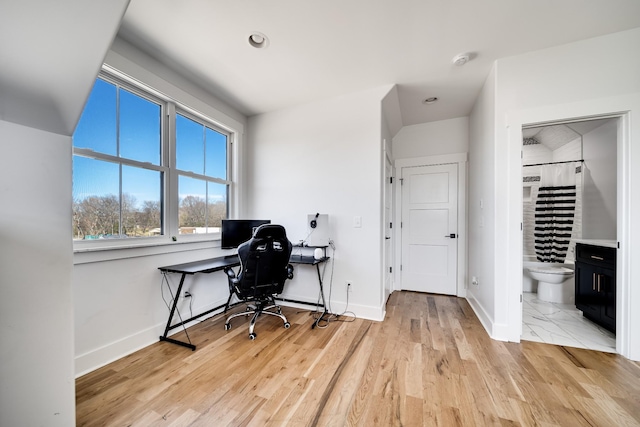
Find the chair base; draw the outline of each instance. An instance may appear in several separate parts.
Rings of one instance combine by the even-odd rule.
[[[286,317],[281,312],[281,307],[273,303],[266,305],[260,301],[256,301],[257,305],[249,305],[246,311],[235,313],[227,317],[225,324],[225,330],[231,330],[231,320],[236,317],[253,315],[249,325],[249,338],[253,341],[257,335],[254,331],[258,317],[263,314],[278,317],[283,320],[285,329],[287,329],[291,326]],[[275,307],[275,311],[268,311],[274,309]]]

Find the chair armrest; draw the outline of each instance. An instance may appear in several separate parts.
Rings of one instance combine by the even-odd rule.
[[[224,271],[230,279],[232,279],[236,278],[236,274],[234,270],[230,267],[226,267],[225,266]]]
[[[292,279],[294,276],[294,269],[293,265],[289,264],[287,266],[287,277],[288,279]]]
[[[238,285],[239,281],[234,270],[230,267],[226,267],[224,270],[228,277],[229,291],[232,296],[235,292],[236,286]]]

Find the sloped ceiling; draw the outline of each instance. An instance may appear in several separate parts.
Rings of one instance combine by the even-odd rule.
[[[120,21],[128,4],[129,0],[21,0],[17,1],[1,1],[0,9],[0,119],[63,135],[72,134],[107,51],[119,27]]]
[[[534,139],[539,143],[545,146],[550,150],[553,151],[566,144],[575,140],[601,126],[610,120],[616,119],[597,119],[563,124],[551,125],[523,129],[523,139]]]
[[[640,1],[636,0],[393,0],[330,0],[315,2],[296,0],[187,0],[132,0],[123,20],[120,36],[212,93],[245,115],[250,116],[383,85],[397,84],[402,125],[410,125],[468,115],[495,60],[506,57],[640,26]],[[271,40],[267,49],[255,49],[248,44],[248,36],[255,31],[263,33]],[[472,59],[463,68],[452,65],[452,57],[463,52],[473,52]],[[424,98],[436,96],[440,100],[432,105],[422,104]]]

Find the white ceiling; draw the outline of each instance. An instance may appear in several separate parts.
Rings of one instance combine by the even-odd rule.
[[[117,31],[128,0],[32,0],[10,1],[0,0],[0,119],[64,135],[72,135],[102,62]]]
[[[329,0],[312,2],[305,0],[131,0],[120,29],[120,36],[199,85],[247,116],[263,113],[387,84],[397,84],[403,125],[410,125],[468,115],[494,61],[500,58],[633,28],[640,26],[640,0]],[[266,34],[271,43],[266,49],[255,49],[248,44],[248,36],[256,31]],[[463,52],[474,52],[474,58],[463,67],[453,66],[452,57]],[[420,101],[432,96],[440,98],[436,104],[426,106]]]

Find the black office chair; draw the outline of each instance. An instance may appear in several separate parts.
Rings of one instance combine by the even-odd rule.
[[[284,322],[284,327],[289,328],[290,324],[282,313],[280,308],[275,302],[274,296],[282,292],[286,279],[293,278],[293,267],[289,262],[292,246],[286,235],[284,227],[272,224],[264,224],[258,228],[251,239],[238,247],[238,254],[241,265],[237,275],[232,268],[226,268],[225,272],[228,276],[230,297],[224,312],[228,310],[232,295],[236,295],[241,300],[248,304],[246,311],[233,314],[226,318],[225,331],[231,328],[230,320],[236,317],[253,314],[249,327],[249,338],[253,340],[256,336],[254,329],[258,317],[264,314],[280,317]]]

